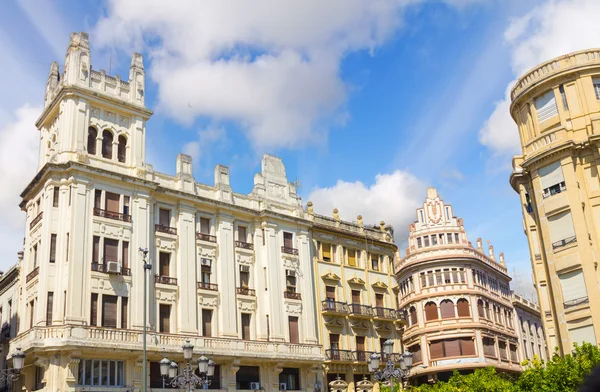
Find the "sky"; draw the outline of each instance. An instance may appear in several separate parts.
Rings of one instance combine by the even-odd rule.
[[[597,46],[600,26],[591,16],[600,12],[600,2],[593,0],[403,0],[203,1],[119,1],[15,0],[2,2],[0,16],[0,71],[4,77],[0,104],[0,269],[5,270],[15,263],[24,237],[24,213],[19,210],[20,193],[36,173],[39,136],[34,124],[41,111],[47,75],[52,61],[63,63],[70,32],[83,31],[90,33],[91,66],[127,78],[132,51],[143,53],[147,75],[146,104],[155,113],[147,124],[147,160],[156,170],[174,175],[176,156],[182,152],[193,156],[195,180],[212,185],[214,164],[229,166],[233,191],[249,194],[263,153],[278,155],[285,162],[289,181],[299,181],[303,202],[312,201],[317,212],[330,215],[336,207],[344,220],[355,220],[360,213],[366,222],[393,224],[402,255],[409,227],[430,186],[436,187],[444,202],[452,204],[456,215],[463,218],[470,241],[480,237],[494,245],[496,254],[503,251],[512,280],[511,287],[530,299],[533,294],[530,262],[518,195],[510,188],[511,157],[520,152],[517,130],[508,112],[508,92],[520,74],[539,63],[568,52]]]

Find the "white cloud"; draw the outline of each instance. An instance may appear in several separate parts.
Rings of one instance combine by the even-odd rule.
[[[141,1],[112,1],[107,4],[107,16],[98,21],[94,39],[103,46],[122,47],[139,50],[144,47],[153,59],[149,75],[159,86],[159,107],[180,122],[189,124],[198,117],[208,116],[215,120],[235,120],[256,148],[266,149],[277,147],[298,147],[325,139],[328,127],[338,125],[340,119],[348,118],[344,106],[347,96],[347,88],[339,75],[340,62],[347,53],[360,50],[374,50],[388,40],[402,25],[402,12],[407,6],[427,0],[388,0],[384,1],[334,0],[324,2],[316,0],[273,2],[266,0],[233,3],[220,1],[201,2],[193,1],[166,2],[161,0]],[[447,0],[448,5],[460,7],[479,0]]]
[[[0,227],[0,266],[5,269],[16,262],[16,252],[22,249],[22,239],[24,234],[23,227],[25,216],[19,208],[20,199],[19,195],[35,174],[38,162],[39,140],[39,134],[34,125],[37,118],[41,112],[41,108],[24,105],[16,111],[16,115],[13,122],[6,124],[0,128],[0,182],[3,190],[0,194],[0,219],[2,223]]]
[[[598,46],[598,37],[600,33],[600,25],[589,15],[596,15],[600,13],[600,3],[596,0],[562,0],[558,1],[549,1],[533,9],[529,13],[511,21],[505,32],[504,38],[507,44],[511,46],[511,63],[515,77],[519,77],[529,69],[552,58],[575,51]],[[510,98],[508,94],[515,81],[509,84],[505,98],[497,103],[493,112],[484,125],[479,134],[479,141],[497,154],[504,154],[508,155],[518,153],[520,146],[516,127],[509,113]]]
[[[358,215],[362,215],[365,224],[378,224],[382,220],[394,226],[397,244],[404,242],[408,225],[416,219],[416,208],[424,202],[426,185],[409,172],[397,170],[390,174],[378,174],[375,178],[375,184],[367,185],[359,181],[351,182],[340,180],[332,187],[314,189],[306,199],[312,201],[316,212],[325,215],[331,216],[333,209],[338,208],[341,219],[351,221],[356,221]]]

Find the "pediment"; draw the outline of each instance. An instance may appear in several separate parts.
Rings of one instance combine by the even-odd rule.
[[[355,276],[347,281],[351,284],[361,285],[365,285],[365,281],[360,278],[356,276]]]
[[[328,327],[336,327],[341,328],[345,325],[344,324],[340,319],[335,318],[331,318],[329,319],[325,319],[325,325]]]
[[[360,329],[368,330],[369,328],[369,323],[363,320],[354,320],[356,321],[351,321],[350,324],[353,327],[351,328]]]
[[[330,271],[329,272],[323,275],[322,274],[322,279],[327,280],[336,281],[340,281],[341,279],[339,276],[334,273]]]
[[[375,289],[379,289],[386,290],[388,289],[388,285],[383,282],[379,281],[376,282],[372,284],[372,286]]]
[[[392,331],[392,329],[388,323],[376,323],[375,325],[375,329],[378,331]]]

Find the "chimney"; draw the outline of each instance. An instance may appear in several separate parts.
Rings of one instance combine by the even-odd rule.
[[[482,240],[481,238],[477,238],[476,242],[477,246],[477,250],[481,252],[483,252],[482,249]]]

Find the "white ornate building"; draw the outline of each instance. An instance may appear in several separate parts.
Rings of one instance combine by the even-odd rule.
[[[218,365],[211,389],[226,391],[262,388],[268,391],[283,389],[312,391],[316,381],[321,382],[321,364],[324,358],[319,339],[314,283],[315,278],[311,256],[310,220],[306,218],[294,185],[287,181],[285,167],[280,159],[266,154],[250,195],[236,194],[231,188],[228,167],[218,165],[214,172],[214,186],[194,182],[191,157],[178,155],[175,176],[157,173],[145,159],[146,124],[153,112],[145,107],[145,73],[141,55],[133,54],[127,81],[92,69],[88,36],[84,33],[72,33],[62,74],[57,63],[51,65],[45,97],[45,107],[37,122],[41,140],[38,173],[23,192],[21,206],[27,215],[24,256],[20,269],[18,313],[20,317],[17,337],[10,344],[11,353],[19,347],[26,352],[26,368],[15,390],[76,391],[139,391],[142,385],[143,263],[139,248],[148,248],[151,267],[148,289],[148,383],[154,392],[162,386],[158,365],[163,349],[171,360],[183,361],[181,346],[188,339],[195,346],[194,353],[210,356]]]
[[[502,252],[497,262],[490,244],[488,255],[483,252],[481,239],[477,239],[477,247],[473,248],[467,237],[462,220],[453,215],[452,207],[442,201],[434,188],[428,188],[426,202],[417,211],[417,219],[409,228],[409,246],[404,257],[397,262],[396,271],[400,289],[399,307],[404,313],[408,323],[403,336],[403,343],[413,354],[412,382],[421,383],[434,379],[447,380],[454,370],[469,371],[480,367],[493,366],[503,371],[514,372],[521,371],[518,347],[519,343],[515,329],[514,311],[507,272]]]

